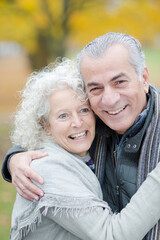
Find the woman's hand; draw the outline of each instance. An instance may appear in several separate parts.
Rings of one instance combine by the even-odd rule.
[[[12,178],[12,182],[16,189],[19,194],[23,197],[29,200],[39,200],[39,196],[43,196],[45,194],[42,190],[32,183],[31,179],[32,179],[41,184],[43,184],[43,178],[34,171],[30,166],[31,161],[35,159],[44,157],[48,155],[47,153],[44,153],[40,151],[30,151],[26,152],[18,153],[12,156],[9,163],[9,166]]]

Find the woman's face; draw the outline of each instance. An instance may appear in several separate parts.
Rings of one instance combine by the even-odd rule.
[[[95,135],[95,120],[94,115],[89,106],[88,102],[79,99],[75,94],[72,89],[68,88],[68,89],[57,90],[50,96],[49,100],[51,108],[49,114],[49,126],[47,126],[47,132],[53,136],[55,141],[61,146],[68,151],[72,153],[76,154],[80,156],[85,156],[87,152],[91,145]]]

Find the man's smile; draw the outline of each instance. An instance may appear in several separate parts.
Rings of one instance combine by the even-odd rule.
[[[116,110],[112,111],[106,111],[107,113],[111,115],[115,115],[121,112],[125,109],[127,105],[125,105],[125,106]]]

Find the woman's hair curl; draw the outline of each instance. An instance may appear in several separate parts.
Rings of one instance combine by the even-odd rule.
[[[19,145],[24,148],[28,150],[41,149],[42,145],[45,140],[50,140],[50,136],[48,136],[44,129],[42,123],[41,125],[42,119],[48,125],[48,115],[50,110],[49,97],[53,92],[59,89],[70,88],[77,94],[84,99],[86,98],[83,81],[82,81],[75,62],[64,57],[61,61],[59,59],[54,62],[40,71],[32,73],[28,80],[24,89],[22,92],[22,98],[15,116],[14,127],[11,135],[11,139],[14,144]]]

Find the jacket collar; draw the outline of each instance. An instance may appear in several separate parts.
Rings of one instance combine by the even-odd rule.
[[[154,97],[154,93],[152,89],[150,88],[148,96],[148,101],[147,108],[143,110],[137,118],[134,124],[123,136],[121,140],[122,142],[126,139],[127,139],[127,143],[125,146],[124,150],[127,152],[138,152],[140,148],[144,135],[148,127],[152,117],[154,109],[154,104],[155,102]]]

